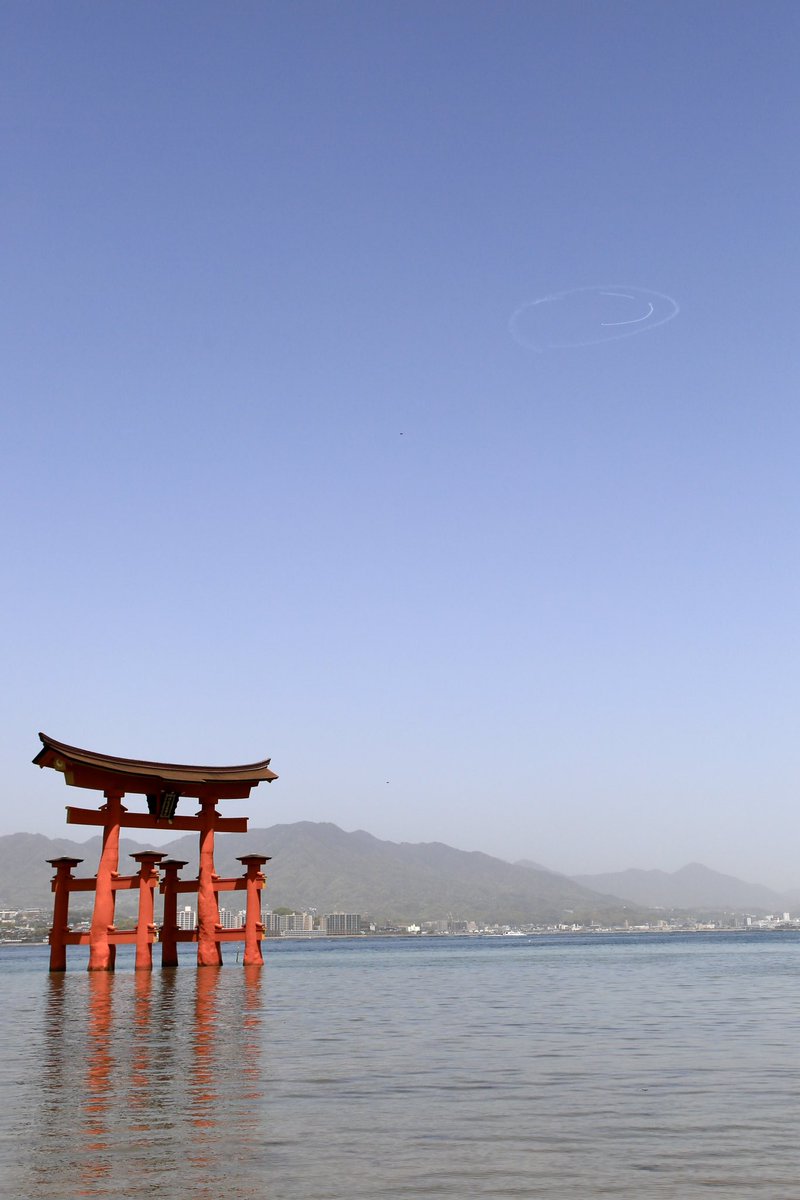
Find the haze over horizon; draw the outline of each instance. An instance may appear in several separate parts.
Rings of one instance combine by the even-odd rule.
[[[435,840],[576,875],[643,867],[673,871],[691,861],[778,889],[798,887],[798,519],[797,172],[792,151],[800,108],[795,54],[800,10],[786,2],[637,7],[624,3],[362,3],[98,5],[44,2],[0,11],[6,102],[1,131],[6,172],[1,340],[7,415],[3,454],[3,592],[6,599],[0,829],[72,837],[62,806],[82,798],[30,764],[40,728],[60,740],[123,756],[225,764],[270,756],[280,780],[234,808],[259,826],[308,818],[405,842]]]

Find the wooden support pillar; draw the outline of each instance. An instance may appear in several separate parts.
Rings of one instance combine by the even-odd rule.
[[[136,935],[136,947],[135,970],[152,970],[152,942],[155,934],[154,917],[154,890],[159,881],[156,866],[164,856],[161,852],[144,851],[130,855],[139,865],[139,890]]]
[[[160,889],[163,896],[163,922],[161,928],[161,968],[178,966],[177,933],[177,896],[178,872],[187,864],[185,860],[163,859],[160,865],[164,872],[164,876]]]
[[[214,865],[214,829],[217,818],[216,799],[202,799],[201,800],[200,821],[198,892],[198,941],[197,966],[216,966],[222,964],[221,945],[216,935],[219,922],[219,911],[214,883],[217,878]]]
[[[105,814],[102,850],[96,878],[95,900],[90,931],[90,950],[88,971],[114,971],[116,947],[109,943],[108,934],[114,929],[115,895],[112,885],[114,877],[118,875],[120,826],[125,810],[122,801],[123,792],[105,791],[107,804],[100,810]]]
[[[261,908],[260,891],[264,888],[265,877],[261,870],[263,864],[271,860],[269,856],[252,854],[238,857],[239,861],[245,866],[246,898],[245,941],[243,961],[244,966],[263,965],[263,959],[260,943],[263,937],[263,925],[261,919]]]
[[[54,893],[53,921],[49,936],[50,950],[50,971],[66,971],[66,946],[65,935],[68,931],[69,919],[69,902],[70,884],[73,878],[72,870],[84,860],[68,857],[61,857],[47,860],[56,870],[51,886]]]

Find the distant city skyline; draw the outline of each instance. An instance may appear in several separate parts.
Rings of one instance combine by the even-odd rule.
[[[3,228],[3,581],[5,649],[0,741],[0,834],[26,829],[69,838],[62,807],[76,797],[31,764],[39,732],[110,754],[191,763],[239,763],[270,756],[280,779],[237,810],[255,824],[325,820],[395,841],[436,841],[573,874],[703,864],[778,888],[797,887],[798,810],[800,415],[797,399],[797,7],[785,0],[656,6],[520,0],[266,5],[66,5],[45,0],[2,7],[0,49],[7,96],[0,136],[8,181]]]

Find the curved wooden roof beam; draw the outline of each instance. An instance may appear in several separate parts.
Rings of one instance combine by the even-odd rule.
[[[150,795],[168,791],[184,796],[221,799],[247,798],[252,788],[263,782],[271,782],[279,777],[269,769],[270,759],[237,766],[209,766],[166,763],[126,758],[98,753],[59,742],[43,733],[38,733],[43,746],[32,762],[41,767],[49,767],[63,774],[67,785],[97,790]]]

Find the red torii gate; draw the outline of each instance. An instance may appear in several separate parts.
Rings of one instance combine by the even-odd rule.
[[[152,968],[152,945],[158,933],[153,923],[155,886],[159,886],[158,865],[166,871],[160,890],[164,896],[164,916],[161,930],[162,966],[177,965],[177,942],[197,941],[197,966],[221,964],[221,942],[245,940],[244,964],[262,964],[259,892],[266,881],[261,869],[269,856],[248,854],[239,859],[246,869],[243,878],[221,879],[214,870],[214,836],[216,832],[247,832],[248,818],[225,818],[216,810],[219,800],[248,797],[253,786],[278,778],[269,768],[269,760],[236,767],[185,766],[107,756],[70,746],[39,733],[43,747],[32,761],[41,767],[50,767],[63,774],[67,785],[102,791],[107,802],[97,810],[67,806],[67,823],[103,827],[101,855],[96,878],[78,879],[71,872],[83,860],[64,857],[48,861],[53,865],[54,916],[50,939],[50,970],[66,970],[66,946],[73,944],[89,944],[89,970],[114,970],[117,944],[135,943],[137,969]],[[177,871],[186,864],[149,850],[133,856],[139,865],[138,875],[119,875],[119,840],[121,828],[199,831],[199,870],[197,880],[179,880]],[[219,925],[218,891],[243,890],[247,893],[245,925],[239,929],[224,929]],[[69,895],[75,891],[95,891],[95,901],[89,934],[72,932],[68,925]],[[116,891],[138,889],[139,906],[136,930],[122,931],[114,927]],[[197,891],[198,929],[177,929],[177,893]],[[129,793],[146,795],[148,812],[129,812],[121,801]],[[200,811],[194,816],[175,816],[177,802],[184,797],[199,799]]]

